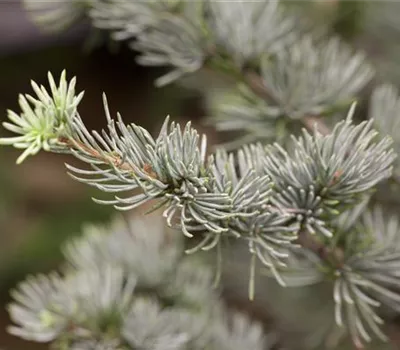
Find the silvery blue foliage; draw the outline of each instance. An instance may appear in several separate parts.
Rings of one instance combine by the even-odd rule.
[[[399,132],[400,128],[400,120],[399,116],[400,106],[400,100],[397,89],[395,86],[388,84],[384,84],[375,88],[372,95],[369,108],[369,116],[374,119],[374,123],[379,131],[390,136],[393,140],[395,150],[397,154],[399,154],[400,148],[400,136]],[[400,175],[400,170],[398,158],[395,163],[394,170],[397,177]]]
[[[30,277],[20,285],[18,291],[14,291],[11,295],[18,303],[10,306],[9,311],[11,316],[17,325],[9,328],[10,333],[25,339],[43,342],[51,341],[57,337],[67,326],[67,316],[70,311],[70,307],[67,302],[67,297],[61,294],[63,283],[58,275],[52,275],[48,276],[42,275],[34,277]],[[59,308],[57,304],[61,305],[61,310],[65,315],[58,315]]]
[[[123,331],[126,339],[133,349],[139,348],[162,349],[168,349],[175,350],[191,348],[202,348],[195,342],[199,342],[206,327],[207,318],[203,315],[184,310],[178,308],[164,309],[158,304],[151,300],[141,299],[135,301],[127,317],[125,327]]]
[[[144,54],[137,61],[145,65],[160,65],[176,67],[171,73],[157,80],[157,85],[163,85],[175,80],[185,73],[197,71],[203,64],[214,46],[220,47],[233,55],[236,62],[240,65],[258,57],[266,52],[273,53],[286,44],[294,40],[296,21],[289,16],[284,14],[279,2],[275,0],[263,2],[222,2],[209,0],[199,1],[156,1],[130,2],[118,0],[95,2],[90,12],[95,26],[113,31],[115,39],[122,40],[137,38],[132,47]],[[206,35],[209,31],[213,36]]]
[[[79,116],[73,122],[81,146],[74,152],[75,156],[92,165],[93,171],[83,170],[68,166],[74,178],[94,186],[106,192],[125,192],[140,188],[145,192],[135,196],[125,198],[118,196],[113,201],[97,201],[98,203],[111,204],[122,210],[130,210],[154,198],[164,197],[167,208],[163,214],[167,219],[168,224],[172,226],[175,213],[181,213],[179,223],[185,235],[192,237],[191,229],[195,230],[201,228],[217,233],[228,231],[220,222],[225,218],[233,215],[229,197],[227,193],[213,191],[212,184],[209,180],[210,174],[210,167],[206,158],[206,140],[205,135],[201,138],[188,122],[184,129],[174,123],[170,124],[167,118],[156,140],[144,129],[135,125],[125,125],[120,116],[117,122],[112,120],[107,109],[108,133],[104,131],[102,136],[96,132],[92,134],[87,130]],[[103,164],[107,165],[110,153],[116,154],[121,161],[121,165],[114,164],[113,169],[101,168]],[[101,155],[102,160],[98,160],[97,154],[93,155],[92,148]]]
[[[175,270],[175,265],[179,252],[179,245],[173,237],[172,232],[167,232],[166,237],[159,234],[149,235],[148,231],[155,232],[163,232],[163,221],[154,219],[150,221],[138,220],[134,220],[134,227],[129,227],[133,222],[124,223],[123,221],[117,220],[112,224],[110,228],[89,225],[85,227],[83,237],[72,239],[66,243],[63,251],[67,261],[70,265],[77,269],[92,268],[100,268],[104,265],[111,263],[121,267],[126,271],[132,271],[138,276],[137,285],[142,288],[158,286],[161,281]],[[171,236],[171,244],[166,244],[167,237]],[[110,230],[114,233],[110,236]]]
[[[193,258],[191,258],[182,260],[178,267],[177,265],[174,271],[168,276],[167,280],[163,282],[161,295],[168,300],[175,300],[178,305],[196,305],[200,306],[204,304],[216,304],[216,298],[218,294],[216,290],[209,289],[208,287],[212,285],[214,280],[214,275],[210,269],[206,268],[200,264],[194,262]]]
[[[297,249],[286,261],[288,268],[282,270],[282,277],[288,286],[314,286],[317,291],[319,287],[326,291],[316,294],[326,306],[327,310],[321,310],[322,318],[309,333],[309,337],[319,337],[319,332],[326,333],[315,345],[319,345],[334,326],[338,343],[347,330],[355,345],[362,347],[366,344],[374,344],[376,339],[387,343],[388,338],[383,330],[384,316],[398,314],[400,298],[400,277],[398,273],[400,252],[399,245],[399,233],[400,223],[396,216],[384,213],[383,208],[379,206],[374,206],[368,210],[368,200],[365,200],[352,210],[346,212],[337,217],[333,225],[336,242],[340,256],[331,255],[329,259],[324,259],[320,256]],[[334,305],[334,312],[329,308],[332,301]],[[326,290],[332,289],[332,293],[327,295]],[[386,346],[382,344],[377,346]],[[326,327],[330,328],[329,332]]]
[[[43,342],[53,341],[62,335],[69,332],[78,338],[88,336],[92,333],[102,332],[103,323],[109,319],[118,323],[126,312],[132,297],[136,282],[136,277],[130,274],[124,275],[122,269],[109,265],[101,270],[81,270],[63,277],[59,276],[44,276],[32,277],[21,284],[20,289],[12,293],[17,302],[9,307],[11,318],[19,325],[8,328],[10,332],[25,339]]]
[[[378,182],[390,177],[392,170],[392,163],[396,156],[391,148],[391,139],[387,137],[380,140],[376,140],[377,131],[373,130],[371,121],[365,121],[358,125],[352,125],[351,118],[355,108],[354,104],[346,119],[338,123],[330,135],[323,135],[317,131],[312,135],[304,130],[302,137],[293,139],[292,152],[288,152],[277,144],[268,147],[268,152],[265,165],[268,173],[274,182],[278,191],[272,201],[277,207],[286,208],[292,208],[298,215],[304,229],[313,234],[317,232],[328,237],[334,236],[324,218],[338,214],[343,206],[356,204],[359,199],[359,195],[371,190]]]
[[[346,324],[353,338],[358,340],[359,344],[372,341],[371,332],[383,340],[387,340],[387,336],[382,331],[383,318],[379,311],[381,305],[387,306],[391,310],[400,310],[400,304],[399,285],[400,287],[399,264],[400,249],[399,240],[400,224],[397,217],[385,214],[380,206],[362,214],[358,225],[353,226],[349,231],[342,233],[345,242],[343,266],[337,267],[334,289],[334,298],[336,305],[336,322],[340,325]]]
[[[195,72],[202,67],[206,58],[208,46],[207,41],[202,32],[192,23],[187,20],[186,21],[179,18],[166,18],[159,21],[159,25],[142,33],[132,45],[132,48],[142,53],[137,60],[139,64],[150,66],[173,66],[172,71],[156,80],[156,86],[162,86],[168,84],[186,74]]]
[[[258,141],[277,142],[286,142],[295,122],[309,116],[331,114],[335,111],[347,107],[372,78],[373,70],[362,53],[353,53],[351,49],[337,38],[333,38],[326,42],[318,42],[310,36],[305,36],[294,43],[284,47],[272,56],[265,57],[260,59],[260,76],[255,80],[253,75],[251,85],[256,84],[256,90],[243,83],[231,91],[213,92],[209,94],[208,99],[213,115],[210,121],[217,126],[217,130],[240,132],[239,138],[230,141],[224,145],[234,149],[242,144]]]
[[[85,5],[89,4],[90,1],[98,1],[96,0],[67,0],[45,1],[41,1],[23,0],[24,5],[31,19],[45,29],[50,31],[61,30],[69,26],[81,17],[85,12]]]
[[[74,350],[117,350],[121,349],[120,345],[118,340],[107,340],[103,341],[91,340],[83,340],[81,341],[73,342],[73,343],[69,345],[69,349]]]
[[[221,234],[240,236],[243,232],[249,237],[251,247],[256,242],[254,248],[259,258],[268,266],[274,267],[274,259],[286,257],[286,254],[279,252],[279,244],[287,244],[296,238],[296,226],[284,226],[293,216],[284,211],[268,208],[268,202],[272,193],[269,175],[252,170],[263,150],[258,147],[248,147],[239,152],[237,158],[222,151],[207,160],[205,156],[206,142],[204,136],[201,141],[196,131],[191,128],[189,123],[182,131],[179,125],[171,124],[166,120],[157,139],[153,139],[146,130],[134,125],[125,125],[119,115],[117,125],[111,118],[106,107],[109,132],[102,135],[96,132],[92,134],[87,130],[79,116],[74,120],[74,126],[82,146],[72,153],[91,165],[94,171],[82,170],[68,165],[68,169],[75,173],[72,177],[108,192],[122,192],[142,187],[145,193],[127,198],[118,197],[111,201],[96,201],[100,203],[113,204],[119,209],[131,209],[153,198],[164,198],[162,202],[166,207],[164,214],[170,226],[178,216],[178,224],[186,236],[193,237],[196,232],[205,232],[202,241],[189,251],[194,252],[200,249],[208,250],[217,246],[220,242]],[[124,160],[124,167],[100,168],[98,158],[93,155],[92,148],[105,160],[111,152]],[[100,164],[108,162],[101,160]],[[278,246],[276,251],[272,246]],[[237,164],[239,171],[235,170]]]
[[[289,271],[283,272],[283,277],[291,284],[296,285],[302,275],[303,270],[306,274],[302,277],[315,276],[309,280],[311,284],[324,283],[324,274],[328,272],[331,276],[333,287],[332,297],[335,304],[335,323],[343,332],[344,326],[348,330],[353,341],[356,345],[361,346],[365,343],[370,343],[377,337],[384,341],[389,340],[382,329],[384,312],[383,306],[395,313],[399,311],[400,295],[399,257],[400,252],[399,240],[400,224],[397,217],[383,213],[383,207],[377,206],[367,210],[367,200],[353,209],[337,217],[334,228],[336,240],[340,244],[342,257],[340,261],[334,258],[328,262],[315,255],[303,256],[297,261],[289,260],[293,273]],[[302,280],[299,285],[305,285]]]
[[[366,49],[368,51],[375,66],[379,77],[388,82],[395,83],[397,86],[399,82],[399,69],[398,65],[399,59],[399,46],[397,45],[396,38],[400,31],[399,23],[397,19],[397,14],[400,9],[400,3],[392,1],[386,1],[382,3],[372,2],[366,2],[363,6],[363,18],[364,16],[362,31],[359,33]],[[364,40],[366,38],[370,39],[368,41]]]
[[[194,3],[202,4],[204,1],[170,0],[151,0],[137,1],[115,0],[90,0],[88,9],[95,26],[112,31],[112,36],[117,40],[122,40],[133,39],[138,35],[150,28],[154,28],[159,25],[159,21],[170,16],[174,13],[178,14],[182,13],[188,16],[192,14],[192,10],[199,7]]]
[[[261,326],[249,322],[240,314],[231,314],[221,302],[212,286],[211,274],[202,263],[188,260],[175,252],[171,256],[169,252],[178,250],[176,239],[171,241],[160,226],[133,219],[125,228],[122,222],[117,222],[111,230],[107,231],[102,227],[88,227],[83,237],[68,244],[66,250],[69,263],[63,269],[64,273],[30,277],[19,285],[12,294],[14,299],[9,308],[11,318],[15,325],[9,327],[11,333],[25,339],[41,342],[51,342],[56,346],[71,349],[96,349],[111,350],[140,348],[158,350],[220,349],[243,348],[266,349],[266,339]],[[141,265],[146,260],[148,265],[155,264],[149,270],[158,271],[150,285],[148,278]],[[164,256],[169,259],[174,271],[158,264]],[[121,238],[122,229],[127,237],[120,244],[114,245],[115,240]],[[84,251],[85,264],[81,265]],[[130,259],[132,254],[136,255],[134,259]]]
[[[220,188],[229,193],[234,200],[232,204],[248,214],[231,219],[228,227],[239,237],[245,232],[248,241],[250,252],[259,258],[265,266],[269,267],[280,282],[284,285],[275,267],[284,265],[283,260],[288,257],[286,247],[297,238],[298,226],[289,224],[294,215],[284,210],[278,210],[270,204],[271,196],[273,192],[271,179],[265,170],[262,162],[266,155],[262,145],[251,145],[238,151],[236,162],[233,155],[221,150],[217,151],[215,158],[215,178]]]
[[[230,54],[235,62],[240,66],[261,56],[277,52],[295,39],[296,35],[295,27],[297,23],[294,19],[284,13],[279,1],[275,0],[271,1],[254,2],[234,1],[209,1],[212,12],[211,22],[210,26],[215,34],[217,42],[220,45]]]
[[[220,146],[229,149],[237,148],[241,145],[258,141],[264,141],[269,142],[282,140],[286,134],[284,125],[286,121],[280,116],[280,107],[275,107],[251,91],[247,86],[242,84],[235,88],[227,91],[213,91],[207,94],[207,103],[212,115],[209,122],[214,125],[218,131],[226,132],[231,131],[240,133],[240,135],[232,140],[225,142]]]
[[[366,61],[366,57],[361,53],[355,53],[337,38],[333,38],[326,42],[316,43],[312,37],[305,37],[277,53],[275,59],[262,61],[261,70],[262,81],[272,100],[280,109],[280,114],[293,119],[300,118],[309,115],[319,115],[328,113],[330,109],[343,105],[348,105],[357,93],[369,82],[373,75],[373,69]]]
[[[65,128],[53,132],[58,136],[54,150],[70,153],[91,166],[92,170],[82,169],[67,165],[72,177],[106,192],[116,193],[114,200],[95,200],[101,204],[110,204],[121,210],[131,210],[153,199],[159,200],[158,206],[164,206],[163,214],[169,226],[180,228],[184,235],[196,240],[195,246],[187,250],[188,253],[216,248],[221,262],[220,246],[222,235],[244,240],[248,243],[250,253],[270,269],[281,284],[285,284],[277,270],[286,266],[285,261],[301,230],[312,234],[318,233],[327,238],[332,238],[331,218],[350,206],[354,206],[365,193],[369,191],[378,183],[391,175],[391,165],[395,157],[388,137],[376,141],[377,132],[371,128],[372,121],[354,125],[351,118],[354,112],[354,105],[350,110],[347,118],[336,125],[331,134],[324,135],[315,130],[314,134],[304,131],[301,137],[293,139],[289,151],[276,144],[265,147],[258,145],[246,146],[234,153],[219,151],[213,156],[206,157],[206,138],[199,136],[189,123],[184,128],[166,119],[157,137],[153,137],[147,130],[134,124],[126,125],[118,113],[116,120],[112,119],[104,96],[107,125],[107,129],[100,132],[88,130],[75,108],[64,117]],[[250,279],[250,295],[253,291],[255,262],[253,258]],[[157,277],[154,272],[146,271],[148,282]],[[42,108],[51,110],[52,104],[40,102]],[[78,254],[84,262],[88,255],[85,251]],[[40,121],[44,114],[31,112]],[[67,86],[63,76],[60,86]],[[53,98],[57,100],[57,94],[53,93]],[[133,189],[141,192],[132,194]],[[124,197],[118,193],[128,193]]]
[[[263,350],[267,341],[261,327],[254,326],[252,327],[248,318],[244,315],[237,312],[232,320],[226,320],[232,324],[230,329],[223,327],[216,327],[213,331],[215,334],[215,348],[223,350],[242,350],[249,346],[249,349],[259,350]]]
[[[170,0],[140,1],[113,0],[94,2],[92,8],[89,13],[94,22],[95,26],[113,31],[113,37],[117,40],[130,40],[130,46],[141,53],[137,60],[140,64],[152,66],[160,66],[173,67],[169,73],[157,79],[156,84],[160,86],[167,84],[179,78],[185,74],[194,72],[201,68],[206,58],[209,44],[202,27],[200,14],[203,1]]]
[[[115,31],[112,36],[117,40],[124,40],[133,38],[151,26],[155,26],[161,17],[160,12],[165,11],[172,10],[180,4],[180,0],[176,1],[163,0],[155,1],[137,1],[115,0],[106,1],[102,0],[93,2],[93,6],[90,11],[90,15],[97,27]]]

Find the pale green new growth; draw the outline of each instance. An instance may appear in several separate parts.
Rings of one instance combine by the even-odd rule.
[[[17,164],[22,163],[29,155],[33,155],[37,153],[42,149],[46,151],[53,151],[57,146],[60,137],[67,134],[70,120],[73,119],[76,113],[77,107],[83,96],[83,91],[78,95],[75,94],[75,78],[68,83],[66,79],[66,72],[64,71],[61,76],[58,88],[50,72],[48,76],[50,87],[50,93],[42,86],[38,86],[33,80],[31,84],[36,96],[24,95],[19,95],[19,104],[22,112],[19,115],[9,109],[8,114],[9,122],[4,122],[3,126],[10,131],[21,136],[2,138],[0,140],[0,144],[13,146],[20,149],[26,149],[17,160]]]

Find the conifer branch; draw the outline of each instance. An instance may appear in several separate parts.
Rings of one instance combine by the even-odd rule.
[[[54,85],[54,79],[49,75],[54,97],[33,83],[38,99],[29,96],[29,101],[36,106],[36,113],[25,102],[21,106],[24,113],[20,116],[13,112],[9,113],[11,120],[25,126],[25,118],[39,120],[52,113],[56,117],[55,127],[48,137],[47,124],[41,137],[43,141],[54,145],[49,151],[70,153],[92,166],[93,170],[83,170],[67,165],[72,177],[106,192],[128,192],[137,188],[142,189],[143,193],[125,198],[117,196],[111,201],[95,200],[102,204],[111,204],[121,210],[133,209],[152,198],[161,200],[160,204],[166,206],[164,214],[170,226],[178,225],[187,237],[202,236],[200,243],[189,251],[207,250],[216,247],[220,242],[221,235],[231,235],[249,240],[249,248],[274,274],[283,285],[276,266],[285,266],[284,259],[288,256],[287,249],[296,240],[325,260],[337,259],[340,255],[337,251],[329,252],[320,237],[333,237],[333,233],[323,218],[329,213],[341,213],[341,206],[357,204],[357,195],[362,194],[391,173],[390,165],[394,158],[388,138],[374,144],[375,132],[371,130],[371,123],[363,123],[357,126],[351,124],[354,105],[346,120],[338,124],[330,135],[304,133],[301,138],[292,140],[296,148],[295,154],[289,154],[278,145],[265,148],[259,145],[242,148],[236,155],[220,151],[206,161],[206,140],[199,137],[189,124],[182,131],[179,125],[170,124],[167,118],[158,137],[154,140],[147,131],[135,125],[126,125],[119,114],[117,121],[111,118],[105,95],[104,102],[108,127],[101,133],[88,131],[78,113],[75,102],[68,113],[57,114],[52,112],[56,102],[63,106],[76,98],[67,94],[66,101],[58,100],[58,91],[72,91],[62,73],[59,90]],[[2,138],[1,143],[10,144],[15,138]],[[59,129],[57,118],[64,122],[63,127]],[[50,142],[46,137],[54,138],[58,134],[56,142]],[[10,130],[15,130],[11,124],[5,123]],[[302,159],[307,161],[307,165],[301,164]]]
[[[234,143],[242,147],[233,152],[218,150],[214,156],[206,157],[206,139],[188,124],[183,128],[167,119],[156,138],[140,126],[125,124],[121,116],[112,119],[104,96],[107,128],[101,132],[89,131],[76,110],[82,94],[74,95],[75,79],[68,84],[62,74],[59,87],[49,78],[51,93],[33,83],[36,97],[20,96],[21,114],[9,111],[5,128],[19,136],[0,139],[0,143],[24,149],[17,163],[40,150],[69,153],[90,166],[90,170],[66,165],[72,178],[115,195],[114,200],[95,200],[101,204],[110,204],[121,210],[132,209],[152,199],[156,199],[169,226],[179,228],[185,236],[196,241],[187,254],[216,248],[220,262],[222,238],[233,239],[246,243],[251,259],[249,289],[250,298],[254,295],[256,270],[260,261],[281,285],[308,285],[324,281],[331,281],[336,324],[348,331],[356,348],[361,348],[375,336],[382,340],[388,340],[380,328],[383,321],[378,309],[382,304],[400,311],[399,267],[400,251],[398,240],[400,224],[396,218],[387,218],[380,209],[367,210],[365,204],[378,183],[391,177],[393,165],[396,173],[398,166],[390,137],[380,136],[373,126],[392,136],[397,152],[400,144],[395,135],[398,97],[393,88],[383,87],[375,92],[371,104],[371,119],[357,125],[353,124],[354,98],[371,79],[373,72],[364,55],[353,50],[337,38],[320,40],[299,30],[298,21],[283,10],[278,1],[250,2],[186,1],[182,0],[138,2],[118,0],[87,1],[83,7],[80,0],[74,0],[56,10],[38,5],[48,14],[39,18],[53,28],[59,23],[68,23],[86,12],[96,27],[110,30],[115,40],[125,40],[139,53],[138,64],[171,67],[167,74],[157,79],[156,85],[162,86],[204,69],[230,77],[234,88],[213,98],[214,123],[221,130],[244,130],[246,135]],[[147,347],[137,322],[144,314],[171,321],[187,314],[165,314],[156,303],[139,300],[130,309],[121,336],[132,347]],[[93,286],[116,277],[116,299],[127,300],[125,286],[131,295],[137,290],[133,283],[122,284],[119,271],[106,268],[102,273],[93,275]],[[331,130],[324,124],[324,120],[351,105],[348,116]],[[79,340],[75,347],[118,346],[103,339]],[[31,282],[57,294],[59,277]],[[185,342],[173,329],[167,335],[177,349]],[[22,322],[22,327],[12,330],[21,336],[35,336],[30,327]],[[241,348],[259,349],[259,336],[254,336],[255,342],[250,348],[246,341]],[[52,337],[60,330],[44,328],[44,337]],[[306,127],[294,137],[292,127],[301,123]],[[84,246],[73,263],[82,264]],[[266,139],[271,145],[243,144]],[[57,319],[55,325],[65,327],[65,319]],[[35,319],[37,311],[23,309]],[[34,303],[42,296],[32,295]],[[44,306],[54,318],[53,309]],[[192,327],[188,334],[198,334]],[[18,319],[18,305],[14,313]],[[22,293],[19,299],[28,297]]]

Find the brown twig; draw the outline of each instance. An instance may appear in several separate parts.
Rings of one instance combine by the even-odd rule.
[[[322,261],[330,263],[333,266],[338,269],[342,269],[344,262],[344,253],[342,249],[338,247],[333,248],[329,248],[322,243],[314,236],[305,231],[300,231],[298,238],[296,242],[302,247],[311,251],[319,257]]]
[[[313,130],[317,129],[321,134],[326,135],[330,134],[331,131],[329,127],[319,118],[315,116],[306,116],[302,118],[303,125],[304,124],[308,130]]]
[[[82,151],[97,159],[98,160],[102,161],[107,164],[111,164],[116,167],[124,171],[128,171],[134,173],[134,171],[130,165],[126,162],[123,162],[121,157],[119,155],[111,154],[104,154],[91,147],[88,146],[77,140],[75,140],[65,137],[60,137],[58,141],[70,149],[74,149],[80,151]],[[142,170],[148,175],[153,178],[157,178],[157,175],[149,164],[144,164],[143,168]]]

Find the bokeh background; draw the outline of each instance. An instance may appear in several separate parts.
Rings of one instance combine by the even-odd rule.
[[[120,111],[125,121],[140,124],[152,131],[156,131],[167,114],[179,121],[193,120],[196,126],[207,133],[212,143],[219,137],[211,129],[204,126],[201,118],[205,113],[201,97],[195,92],[176,86],[157,89],[153,87],[153,80],[160,74],[159,70],[140,67],[135,64],[135,53],[124,46],[111,43],[105,34],[91,29],[88,23],[82,22],[65,32],[56,34],[43,33],[32,23],[19,0],[0,0],[0,122],[6,119],[6,109],[18,110],[17,98],[19,93],[30,93],[30,79],[44,84],[47,80],[47,72],[51,71],[56,77],[66,68],[69,77],[78,76],[78,89],[86,91],[80,111],[89,128],[101,129],[105,122],[101,99],[102,92],[106,91],[112,112]],[[5,349],[17,349],[26,348],[26,344],[6,334],[4,329],[8,323],[5,307],[9,298],[9,290],[29,273],[45,272],[57,266],[61,257],[60,246],[70,236],[79,234],[84,222],[106,222],[113,214],[113,209],[95,204],[90,200],[97,192],[69,178],[64,167],[65,162],[75,163],[71,157],[43,153],[29,159],[21,166],[15,165],[17,151],[7,148],[0,148],[0,348]],[[287,1],[301,10],[317,24],[342,36],[356,46],[365,50],[377,67],[379,79],[389,80],[397,85],[400,81],[400,7],[396,1],[352,1],[326,0],[322,1]],[[31,344],[29,349],[41,349],[37,344]]]

